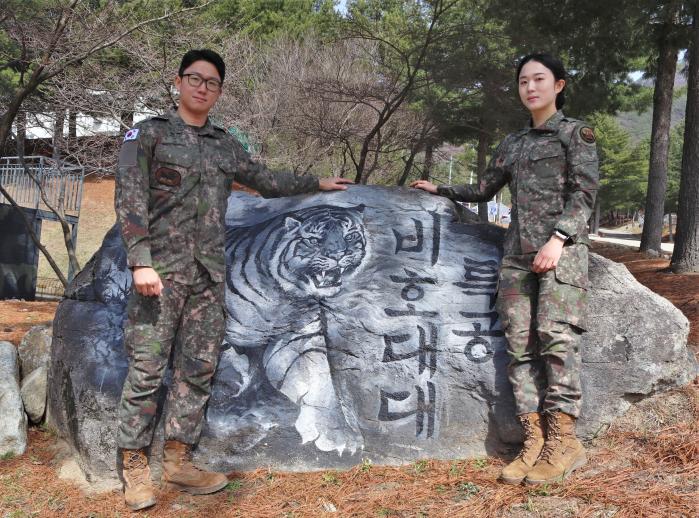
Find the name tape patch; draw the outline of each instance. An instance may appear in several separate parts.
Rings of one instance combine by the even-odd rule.
[[[125,142],[133,140],[137,140],[136,139],[139,133],[139,129],[137,128],[133,128],[126,132],[123,141]]]

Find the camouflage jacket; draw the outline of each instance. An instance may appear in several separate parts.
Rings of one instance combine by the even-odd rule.
[[[163,277],[186,283],[192,283],[197,261],[207,269],[213,280],[220,282],[224,279],[225,264],[223,248],[226,205],[233,180],[259,191],[265,198],[318,191],[318,180],[314,177],[301,177],[288,173],[272,173],[262,165],[253,161],[237,140],[224,129],[208,120],[202,128],[186,125],[175,111],[139,123],[126,133],[119,157],[115,199],[117,218],[127,251],[128,267],[151,266]]]
[[[538,128],[528,127],[507,136],[496,150],[478,185],[450,186],[438,186],[438,194],[458,201],[485,202],[491,199],[505,184],[509,184],[512,197],[511,222],[505,238],[504,255],[526,254],[538,251],[557,230],[569,237],[569,243],[590,244],[587,232],[587,222],[592,212],[598,187],[598,160],[594,132],[583,122],[568,118],[558,111],[545,124]]]

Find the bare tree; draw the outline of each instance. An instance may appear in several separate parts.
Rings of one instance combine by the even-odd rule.
[[[375,61],[367,60],[368,47],[376,48],[376,43],[357,40],[344,40],[326,44],[322,53],[318,52],[320,42],[310,36],[301,41],[281,39],[261,51],[247,50],[244,39],[228,51],[227,61],[241,64],[233,83],[226,86],[226,93],[217,106],[217,116],[248,134],[258,145],[254,151],[273,168],[289,168],[298,173],[345,175],[350,167],[355,170],[357,158],[367,133],[374,128],[378,101],[385,92],[382,74]],[[373,172],[381,173],[381,181],[396,182],[391,176],[401,164],[401,158],[419,133],[422,122],[414,111],[401,108],[369,144],[367,176]]]
[[[373,140],[380,139],[382,129],[418,86],[428,53],[439,37],[440,23],[457,4],[458,0],[437,0],[419,5],[412,14],[417,14],[417,18],[425,17],[417,23],[407,23],[401,30],[384,33],[377,31],[377,26],[365,17],[351,17],[346,28],[347,37],[376,42],[381,51],[368,58],[377,57],[383,69],[382,74],[386,87],[384,95],[376,99],[376,104],[372,105],[376,112],[375,122],[364,138],[358,156],[354,161],[356,170],[355,183],[366,183],[371,169],[367,170],[367,164]]]

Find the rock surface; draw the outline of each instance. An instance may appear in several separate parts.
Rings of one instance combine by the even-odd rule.
[[[19,355],[20,371],[21,379],[38,368],[42,366],[48,365],[51,353],[52,333],[52,328],[49,326],[34,326],[27,331],[22,339],[17,349]]]
[[[197,457],[199,462],[221,469],[248,469],[270,464],[275,469],[311,469],[351,466],[368,457],[375,463],[402,463],[424,457],[458,458],[491,452],[521,440],[506,372],[507,353],[493,304],[503,231],[495,226],[455,221],[455,206],[446,199],[411,190],[355,186],[344,192],[268,200],[237,193],[230,196],[227,217],[227,332]],[[126,301],[131,281],[117,229],[111,230],[97,254],[74,281],[56,314],[49,386],[51,413],[60,432],[78,449],[81,466],[92,478],[112,474],[116,464],[116,409],[128,364],[122,345]],[[584,437],[596,434],[637,400],[661,390],[686,383],[696,375],[696,364],[686,348],[688,322],[679,310],[635,281],[625,267],[592,254],[590,263],[591,293],[589,331],[582,342],[584,403],[579,430]]]
[[[19,367],[17,351],[16,347],[10,342],[0,341],[0,456],[9,454],[20,455],[25,451],[27,444],[27,417],[24,410],[20,394],[19,379]]]
[[[32,423],[40,423],[45,413],[46,406],[48,366],[42,365],[30,373],[22,379],[20,392],[25,411]]]

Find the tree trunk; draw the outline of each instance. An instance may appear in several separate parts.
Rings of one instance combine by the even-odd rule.
[[[17,136],[16,145],[16,155],[24,157],[26,150],[26,121],[27,119],[25,111],[22,110],[18,112],[16,119]]]
[[[640,246],[640,251],[654,251],[660,254],[663,225],[663,217],[667,180],[667,169],[674,81],[678,56],[678,50],[666,31],[659,43],[658,67],[654,91],[650,157],[648,183],[645,211],[645,223],[643,228]]]
[[[61,110],[55,113],[55,118],[53,132],[52,144],[53,148],[52,153],[52,158],[57,161],[61,159],[61,154],[65,151],[63,142],[64,140],[64,134],[65,112]]]
[[[405,162],[404,170],[397,182],[397,186],[404,186],[412,170],[415,158],[417,154],[418,150],[417,144],[413,146],[411,146],[410,153],[408,158]]]
[[[479,133],[477,148],[477,183],[479,184],[487,166],[487,153],[490,142],[490,138],[488,134],[481,130]],[[483,222],[488,222],[488,213],[487,202],[478,203],[478,212],[479,220]]]
[[[66,155],[69,155],[72,150],[76,149],[77,135],[77,112],[71,108],[68,113],[68,138],[65,144],[65,149]]]
[[[687,97],[684,142],[679,193],[679,199],[678,218],[676,230],[676,238],[671,263],[671,270],[676,273],[699,273],[699,4],[695,4],[694,20],[689,57],[688,88]]]
[[[433,143],[428,143],[425,150],[424,165],[423,170],[421,174],[421,180],[430,180],[433,163],[433,157],[434,147]]]
[[[590,234],[597,234],[599,230],[600,220],[600,213],[601,205],[600,198],[598,195],[595,200],[594,209],[591,215],[589,222]]]

